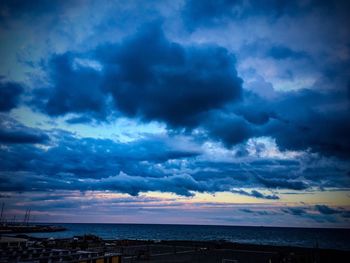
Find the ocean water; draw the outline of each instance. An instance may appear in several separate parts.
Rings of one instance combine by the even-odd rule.
[[[50,233],[32,233],[28,235],[39,237],[51,237],[58,238],[71,237],[76,235],[93,234],[106,239],[128,239],[151,240],[222,240],[245,243],[309,247],[332,248],[337,249],[350,250],[350,229],[328,229],[306,228],[259,227],[233,226],[212,226],[190,225],[168,225],[146,224],[50,224],[53,225],[59,225],[67,228],[66,231]]]

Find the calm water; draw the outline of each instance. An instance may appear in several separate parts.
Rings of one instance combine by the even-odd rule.
[[[184,225],[154,225],[132,224],[56,224],[66,227],[67,231],[52,233],[37,233],[29,235],[40,237],[53,237],[58,238],[67,237],[71,237],[75,235],[92,234],[108,239],[131,239],[154,240],[224,240],[236,242],[260,244],[285,245],[312,247],[317,243],[319,247],[326,248],[333,248],[350,250],[350,229],[321,229],[299,228],[260,227],[224,226],[206,226]]]

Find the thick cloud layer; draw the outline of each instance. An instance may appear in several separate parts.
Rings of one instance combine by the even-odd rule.
[[[29,128],[24,126],[10,118],[0,113],[0,143],[4,145],[9,144],[25,144],[46,143],[50,138],[42,131],[38,129]]]
[[[311,148],[313,151],[328,155],[332,155],[349,158],[350,150],[350,141],[348,135],[350,131],[350,120],[349,101],[344,98],[344,92],[327,92],[324,94],[306,90],[304,91],[284,95],[281,100],[276,103],[275,107],[275,111],[279,119],[273,121],[266,126],[265,132],[276,139],[279,146],[283,149],[293,149],[298,150]]]
[[[20,84],[12,82],[9,82],[3,81],[1,77],[0,78],[0,112],[6,112],[14,108],[18,105],[20,96],[23,92],[23,88]]]
[[[350,151],[350,94],[349,75],[350,33],[344,25],[349,24],[349,1],[277,1],[228,0],[208,1],[183,0],[149,1],[141,6],[137,1],[107,1],[68,2],[40,0],[30,4],[24,1],[1,1],[0,6],[0,145],[0,192],[0,197],[11,195],[12,190],[34,196],[41,192],[76,192],[81,195],[88,191],[99,191],[111,194],[127,194],[136,199],[147,192],[171,192],[186,198],[215,195],[275,204],[304,199],[313,205],[265,211],[242,210],[241,214],[274,216],[316,222],[347,222],[347,207],[322,205],[333,203],[329,199],[341,204],[346,198],[344,192],[350,189],[349,165]],[[233,223],[230,215],[226,214],[221,220]],[[59,202],[56,209],[64,209],[64,204]],[[315,201],[323,199],[315,207]]]
[[[349,187],[350,183],[345,164],[339,162],[335,168],[333,163],[326,163],[322,164],[318,158],[308,160],[305,155],[296,160],[292,158],[284,160],[279,157],[261,157],[269,152],[269,148],[258,144],[240,145],[246,149],[246,156],[225,160],[223,156],[221,161],[212,158],[218,158],[214,152],[207,151],[202,145],[194,145],[189,149],[189,142],[181,143],[181,137],[160,137],[150,136],[130,142],[118,142],[107,139],[79,138],[70,133],[58,130],[44,132],[40,130],[30,129],[15,122],[11,124],[12,129],[8,131],[9,124],[4,125],[4,130],[12,140],[1,135],[2,144],[7,146],[1,148],[0,153],[1,160],[0,169],[2,180],[0,186],[0,191],[36,191],[59,190],[107,190],[136,195],[142,192],[152,191],[169,192],[185,196],[192,196],[194,192],[213,193],[224,191],[260,199],[279,200],[279,195],[272,193],[263,193],[254,188],[265,189],[272,191],[284,189],[297,190],[310,190],[316,187]],[[325,172],[320,179],[318,168]],[[260,155],[260,161],[254,160]],[[246,188],[253,189],[247,192]]]
[[[249,192],[242,190],[231,190],[231,192],[236,193],[243,195],[250,196],[257,198],[273,200],[277,200],[280,198],[276,195],[266,195],[256,190],[252,190],[250,194]]]
[[[267,17],[269,20],[274,21],[284,16],[297,17],[303,14],[311,12],[319,12],[326,15],[332,15],[336,13],[343,12],[347,9],[349,9],[348,1],[320,1],[316,0],[308,1],[267,0],[263,2],[251,0],[220,0],[216,1],[212,0],[205,0],[201,1],[195,0],[185,1],[182,12],[184,22],[191,31],[203,27],[212,27],[224,25],[231,21],[239,21],[253,17]]]
[[[36,93],[35,102],[49,114],[54,116],[61,115],[72,112],[75,113],[86,113],[103,114],[105,101],[106,99],[103,93],[100,89],[101,77],[97,71],[91,68],[75,63],[74,58],[74,54],[68,53],[67,54],[59,55],[52,57],[48,66],[53,86],[53,88],[37,90]]]
[[[198,125],[206,112],[223,106],[228,102],[236,101],[240,98],[242,81],[237,75],[235,68],[235,59],[226,49],[211,45],[200,45],[187,47],[170,41],[165,37],[159,23],[154,23],[140,29],[135,35],[124,40],[120,45],[112,44],[103,45],[90,53],[95,62],[101,65],[99,70],[88,65],[74,61],[74,54],[70,53],[54,56],[48,65],[53,88],[37,91],[34,101],[35,105],[51,115],[62,115],[70,112],[79,113],[95,113],[105,116],[105,108],[108,95],[112,95],[117,110],[129,117],[138,117],[146,121],[156,120],[164,122],[172,127],[192,127]],[[87,54],[76,54],[76,59]]]
[[[184,45],[173,42],[164,35],[161,22],[157,21],[140,27],[133,35],[126,37],[119,43],[101,45],[94,49],[82,53],[70,52],[52,56],[47,66],[52,87],[33,90],[33,106],[52,116],[58,116],[74,113],[80,116],[66,120],[69,124],[88,123],[95,119],[105,120],[112,115],[120,115],[140,119],[144,122],[155,121],[163,122],[172,130],[185,128],[189,130],[197,128],[203,129],[208,138],[223,142],[228,148],[246,141],[250,138],[265,136],[275,138],[280,148],[287,150],[309,150],[328,156],[333,156],[349,159],[350,143],[348,134],[350,131],[349,102],[346,88],[342,86],[327,90],[319,90],[303,88],[296,91],[277,92],[272,89],[270,97],[263,97],[259,92],[242,90],[242,80],[237,76],[234,57],[227,49],[213,45]],[[278,60],[307,58],[306,52],[294,51],[286,46],[274,45],[267,49],[267,56]]]
[[[281,209],[282,212],[296,216],[311,219],[317,222],[335,222],[340,219],[345,218],[345,219],[349,217],[349,213],[350,211],[340,207],[332,207],[325,205],[321,204],[323,205],[316,205],[313,207],[308,206],[300,207],[290,207]]]
[[[152,25],[135,36],[125,41],[119,49],[115,59],[106,65],[107,74],[106,85],[111,90],[119,110],[130,116],[141,115],[144,119],[153,120],[161,120],[173,126],[197,124],[202,114],[211,109],[219,108],[229,101],[236,100],[240,97],[242,80],[238,78],[234,65],[234,58],[225,49],[213,46],[200,46],[186,47],[167,41],[158,25]]]
[[[246,141],[250,138],[264,136],[275,138],[279,147],[284,150],[309,150],[327,156],[334,156],[347,159],[350,157],[350,142],[348,134],[350,134],[350,106],[346,91],[331,91],[319,92],[305,89],[299,91],[276,93],[273,101],[268,100],[246,91],[244,95],[243,101],[234,105],[224,112],[211,112],[201,126],[207,131],[209,137],[215,139],[222,141],[228,148],[239,143]]]

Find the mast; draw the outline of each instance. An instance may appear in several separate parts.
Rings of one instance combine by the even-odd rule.
[[[27,220],[26,224],[28,225],[29,223],[30,218],[31,208],[29,208]]]
[[[26,222],[28,214],[28,209],[26,209],[26,212],[24,218],[23,224],[26,224]]]
[[[4,203],[3,201],[1,211],[0,222],[2,222],[3,213],[5,204]]]

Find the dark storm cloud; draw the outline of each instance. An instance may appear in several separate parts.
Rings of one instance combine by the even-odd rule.
[[[63,115],[67,113],[84,113],[88,115],[94,115],[95,118],[104,118],[106,115],[106,98],[105,94],[101,88],[102,76],[98,71],[88,66],[77,63],[74,59],[79,59],[72,53],[67,53],[60,55],[55,55],[51,58],[47,67],[53,87],[34,90],[34,97],[33,104],[51,116],[56,116]]]
[[[1,158],[0,169],[2,181],[0,185],[1,191],[48,191],[57,189],[76,190],[111,190],[136,195],[141,191],[166,191],[188,196],[192,195],[191,191],[210,191],[209,187],[204,183],[197,182],[190,175],[173,175],[149,169],[150,166],[170,160],[195,157],[198,153],[191,151],[178,150],[170,148],[161,140],[157,139],[141,140],[130,143],[117,143],[110,140],[94,139],[78,139],[67,133],[57,131],[50,135],[56,139],[60,138],[57,145],[51,145],[48,150],[24,144],[1,149],[0,154]]]
[[[5,112],[9,111],[14,108],[18,105],[20,96],[23,92],[24,90],[22,86],[20,84],[12,82],[3,81],[2,77],[0,75],[0,112]]]
[[[282,208],[281,211],[285,213],[290,214],[297,216],[308,218],[318,222],[336,222],[342,218],[349,218],[349,211],[342,208],[333,208],[326,205],[316,205],[313,207],[294,207]]]
[[[169,147],[160,139],[139,140],[135,142],[127,143],[117,143],[109,140],[86,138],[82,139],[78,139],[67,133],[57,132],[59,133],[50,135],[60,139],[58,144],[46,150],[34,146],[18,145],[10,149],[4,149],[1,152],[2,159],[1,166],[1,171],[15,171],[19,169],[23,171],[33,172],[46,175],[69,174],[83,178],[99,178],[111,176],[119,173],[121,169],[134,175],[143,175],[148,176],[147,170],[142,170],[142,162],[159,163],[164,162],[170,159],[185,158],[195,157],[198,153],[194,151],[177,150]],[[155,172],[152,176],[156,176]]]
[[[211,192],[211,190],[205,182],[198,182],[188,175],[175,175],[159,178],[140,176],[132,176],[122,173],[113,176],[102,178],[98,180],[92,179],[83,179],[73,176],[66,175],[62,176],[51,177],[43,175],[37,175],[29,173],[24,174],[16,173],[16,178],[13,178],[15,174],[11,173],[2,173],[2,177],[3,179],[0,184],[0,191],[15,191],[19,192],[26,191],[44,191],[59,190],[98,191],[98,190],[105,191],[111,191],[123,193],[126,193],[132,196],[137,196],[140,192],[155,191],[175,193],[175,194],[185,196],[193,196],[192,191],[201,192]]]
[[[54,15],[58,15],[62,11],[64,7],[68,6],[68,2],[61,1],[57,0],[37,0],[33,1],[21,0],[2,0],[0,3],[0,21],[4,25],[8,25],[8,22],[17,19],[25,18],[26,19],[32,20],[38,17],[49,14]],[[73,4],[74,0],[69,4]]]
[[[13,144],[42,143],[46,142],[48,140],[48,136],[44,134],[40,133],[35,133],[37,132],[29,130],[27,131],[0,131],[0,143],[7,144]]]
[[[199,26],[211,26],[216,25],[222,21],[222,19],[232,16],[234,13],[232,9],[237,5],[238,5],[243,1],[237,0],[218,0],[220,1],[206,0],[201,1],[193,0],[185,1],[182,14],[183,14],[184,22],[189,29],[192,30]]]
[[[277,200],[280,198],[276,195],[275,194],[271,195],[264,194],[256,190],[251,190],[253,191],[249,192],[242,190],[231,190],[231,192],[243,195],[254,197],[260,199]]]
[[[289,207],[287,208],[283,208],[282,211],[286,213],[298,216],[302,216],[307,214],[306,208],[294,207]]]
[[[220,47],[207,45],[197,45],[186,47],[168,40],[164,35],[159,22],[143,27],[134,35],[125,39],[120,45],[104,45],[89,54],[103,66],[101,72],[87,66],[76,66],[73,53],[53,56],[48,66],[53,87],[51,89],[37,90],[34,95],[34,104],[50,115],[63,115],[70,112],[79,113],[96,113],[105,117],[105,102],[111,93],[118,111],[129,117],[138,117],[146,121],[156,120],[164,122],[172,127],[193,127],[199,124],[207,111],[221,107],[227,103],[238,100],[241,94],[241,85],[242,81],[237,75],[235,68],[235,58],[225,49]]]
[[[350,139],[348,135],[350,132],[350,110],[349,103],[345,89],[339,88],[339,89],[324,91],[314,91],[306,89],[302,89],[297,91],[283,92],[276,92],[273,100],[265,99],[251,93],[250,91],[244,92],[243,100],[229,107],[231,114],[215,113],[212,118],[212,121],[208,121],[208,125],[203,125],[211,137],[222,141],[229,147],[252,137],[268,136],[276,139],[278,147],[282,150],[297,150],[301,151],[310,150],[326,156],[334,156],[347,159],[350,153]]]
[[[0,172],[2,180],[0,186],[0,191],[33,191],[74,190],[85,191],[90,190],[113,191],[137,195],[141,192],[152,191],[170,192],[185,196],[192,196],[194,192],[201,192],[212,193],[225,191],[262,199],[273,200],[280,199],[276,194],[267,194],[253,189],[282,189],[305,190],[310,187],[326,185],[328,187],[340,186],[346,188],[349,184],[348,177],[342,170],[331,163],[331,167],[320,166],[319,162],[314,164],[329,172],[319,182],[318,171],[304,169],[300,163],[269,159],[257,161],[231,163],[219,162],[204,159],[202,150],[196,147],[192,150],[186,150],[181,143],[172,143],[176,138],[150,136],[130,142],[123,143],[105,139],[79,138],[70,133],[57,130],[52,130],[48,132],[50,140],[45,141],[45,147],[24,143],[11,144],[7,143],[6,147],[0,148]],[[9,125],[10,119],[4,127],[15,127],[18,132],[32,131],[41,134],[46,134],[39,130],[33,130],[27,127],[14,124]],[[35,141],[31,143],[44,143],[41,141]],[[243,190],[250,187],[254,190]]]
[[[194,150],[184,150],[173,144],[169,145],[165,139],[150,136],[146,138],[127,143],[120,143],[105,139],[77,138],[67,132],[52,130],[50,134],[51,141],[45,141],[47,147],[44,148],[22,142],[18,144],[10,144],[0,150],[1,191],[44,191],[64,189],[69,190],[110,190],[135,195],[143,191],[155,191],[172,192],[180,195],[189,196],[193,195],[192,191],[213,193],[220,191],[230,191],[234,186],[241,187],[249,185],[253,187],[259,185],[254,176],[247,177],[240,175],[243,171],[238,164],[220,164],[200,162],[194,160],[201,153]],[[18,133],[33,132],[44,134],[39,130],[34,130],[21,125],[8,118],[3,127],[11,127],[11,131],[16,129]],[[258,198],[277,199],[277,195],[266,195],[254,190],[249,192],[243,191],[237,193]],[[180,160],[185,159],[188,166],[184,172],[179,165],[170,160]],[[209,167],[219,170],[211,175],[205,172]],[[33,143],[38,143],[43,141],[29,141]],[[283,186],[288,189],[288,184]]]
[[[193,126],[198,124],[203,116],[201,115],[209,110],[222,107],[225,103],[236,100],[240,97],[242,80],[237,77],[234,58],[223,48],[215,46],[203,46],[197,45],[189,47],[182,46],[166,39],[159,25],[153,24],[139,31],[136,35],[125,40],[118,49],[118,53],[113,56],[113,47],[106,47],[99,51],[103,63],[106,67],[106,73],[105,85],[112,94],[115,100],[118,109],[128,116],[139,116],[146,120],[162,120],[171,126]]]
[[[49,139],[48,135],[42,131],[38,129],[30,128],[24,126],[10,118],[6,116],[1,114],[0,117],[0,144],[25,144],[46,143]]]
[[[290,92],[277,93],[274,100],[265,99],[255,95],[250,92],[244,92],[243,100],[230,106],[226,109],[218,111],[212,111],[202,123],[201,127],[205,129],[209,138],[223,142],[229,148],[240,143],[244,142],[253,137],[267,136],[276,139],[278,147],[282,150],[294,150],[301,151],[310,150],[326,156],[334,156],[347,159],[350,153],[350,118],[349,103],[343,90],[334,90],[320,92],[304,89]]]
[[[317,210],[322,214],[329,215],[337,214],[341,213],[345,212],[344,211],[337,209],[332,208],[326,205],[316,205],[315,208]]]
[[[8,16],[11,16],[11,14],[18,14],[29,13],[34,14],[41,13],[45,13],[50,10],[51,10],[54,5],[55,2],[59,2],[61,1],[43,0],[36,0],[35,2],[18,0],[2,0],[0,6],[3,11],[5,16],[6,12]]]
[[[258,209],[254,209],[244,208],[239,210],[242,211],[242,212],[251,214],[259,216],[269,216],[276,215],[279,213],[275,211],[269,211]]]
[[[243,118],[239,116],[222,114],[220,113],[214,113],[209,117],[203,125],[208,132],[210,138],[221,141],[228,147],[232,146],[245,141],[254,135],[254,128]]]
[[[269,82],[271,97],[265,99],[252,91],[242,89],[243,81],[237,75],[234,55],[227,49],[214,44],[188,44],[173,42],[169,37],[175,32],[162,30],[163,25],[158,20],[137,29],[136,33],[120,38],[118,43],[107,43],[102,39],[97,47],[93,44],[80,52],[76,50],[50,55],[47,63],[42,68],[48,75],[50,86],[43,88],[33,87],[32,106],[52,117],[68,115],[67,124],[87,124],[103,122],[112,116],[130,117],[143,122],[158,121],[167,125],[169,136],[186,134],[197,142],[222,143],[227,149],[240,148],[234,158],[238,163],[230,163],[196,160],[203,153],[167,145],[163,139],[149,137],[129,143],[120,143],[110,140],[79,138],[61,131],[46,132],[17,125],[1,126],[0,142],[7,145],[1,151],[2,189],[21,191],[34,191],[46,189],[112,190],[135,195],[143,191],[166,191],[188,196],[193,195],[193,191],[213,193],[219,191],[248,188],[287,189],[302,191],[315,187],[348,187],[350,182],[338,160],[333,158],[328,166],[311,164],[303,157],[291,157],[287,160],[263,158],[259,155],[269,150],[263,145],[254,145],[255,157],[250,157],[245,143],[251,138],[265,136],[276,140],[278,150],[293,150],[319,154],[317,161],[321,162],[320,156],[349,158],[350,144],[349,93],[345,94],[342,87],[335,84],[325,91],[322,84],[313,91],[305,89],[277,92]],[[251,16],[267,16],[274,19],[282,15],[298,15],[299,4],[288,1],[268,1],[263,4],[255,3],[244,9],[241,1],[187,1],[182,9],[187,28],[193,30],[199,27],[223,25],[230,19],[241,19]],[[244,55],[272,60],[276,63],[296,63],[310,54],[269,40],[255,41],[256,46],[248,46]],[[8,111],[17,106],[23,89],[3,82],[1,110]],[[236,193],[257,198],[278,199],[276,194],[267,195],[259,191],[238,190]],[[335,80],[346,63],[340,63],[335,67],[327,65],[327,79]],[[33,6],[33,14],[48,13],[43,6],[36,10]],[[30,10],[24,14],[20,7],[13,14],[30,16]],[[249,166],[239,162],[240,158],[251,158]],[[45,148],[30,144],[45,143]],[[257,89],[263,88],[259,79]],[[169,30],[169,23],[163,26]]]
[[[309,90],[300,90],[302,91],[288,93],[282,96],[280,100],[273,106],[278,118],[272,121],[262,129],[263,133],[276,139],[278,145],[281,149],[304,150],[309,148],[316,152],[319,152],[325,155],[349,158],[350,150],[350,139],[348,135],[350,132],[350,118],[348,102],[344,100],[344,96],[342,91],[327,91],[323,93]]]
[[[262,184],[267,187],[272,189],[277,188],[299,190],[304,190],[308,188],[309,186],[304,182],[300,180],[299,181],[295,180],[291,180],[287,178],[275,179],[277,178],[266,178],[261,176],[257,176],[257,180]]]
[[[334,12],[349,7],[346,1],[307,1],[309,2],[301,1],[275,0],[258,1],[250,0],[221,0],[217,1],[213,0],[187,0],[183,7],[182,14],[185,26],[191,31],[201,27],[206,27],[221,26],[231,21],[243,20],[252,17],[266,17],[270,20],[273,21],[284,16],[298,16],[315,11],[329,16],[330,9]]]
[[[146,122],[155,120],[165,123],[169,129],[187,128],[189,130],[199,127],[204,129],[208,138],[220,141],[230,148],[253,137],[268,136],[276,139],[278,147],[282,150],[309,150],[328,156],[349,158],[350,148],[349,134],[350,130],[349,108],[343,106],[349,103],[341,88],[325,91],[313,91],[305,89],[285,92],[274,92],[274,100],[263,98],[249,91],[242,92],[242,80],[237,76],[234,57],[226,49],[211,45],[196,45],[186,46],[175,43],[166,38],[158,21],[142,27],[133,35],[125,38],[118,44],[104,44],[86,53],[74,53],[70,52],[53,56],[47,66],[53,87],[33,90],[33,105],[52,116],[56,116],[74,113],[79,115],[66,121],[71,124],[88,123],[94,120],[104,120],[114,112],[129,117],[134,117]],[[302,56],[305,54],[290,49],[284,46],[273,46],[269,49],[270,55],[278,59]]]
[[[307,55],[305,52],[295,51],[285,46],[278,45],[280,46],[273,46],[268,50],[267,55],[270,56],[275,59],[287,59],[289,58],[298,59],[307,57]]]
[[[114,190],[124,192],[134,196],[138,195],[141,192],[150,191],[154,191],[169,192],[184,196],[191,196],[195,195],[190,191],[203,192],[210,192],[211,190],[209,186],[204,182],[200,182],[196,181],[189,175],[184,174],[180,175],[171,175],[160,178],[145,177],[137,176],[130,176],[126,174],[119,174],[118,176],[102,180],[98,185],[102,189],[107,189]]]
[[[321,214],[309,213],[313,211],[308,207],[288,207],[290,208],[285,208],[281,209],[281,211],[287,214],[288,214],[306,219],[310,219],[312,220],[320,223],[325,222],[331,222],[333,223],[338,221],[338,218],[332,216]]]
[[[92,119],[90,117],[86,116],[79,116],[81,117],[76,117],[70,118],[67,120],[65,121],[70,124],[75,124],[90,123],[92,122]]]

